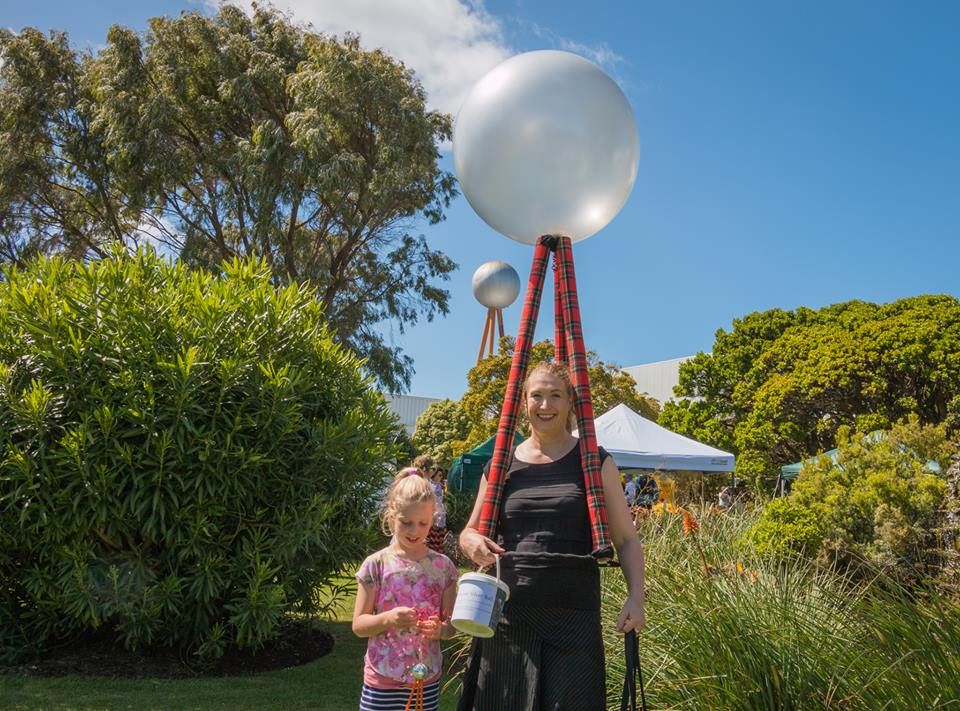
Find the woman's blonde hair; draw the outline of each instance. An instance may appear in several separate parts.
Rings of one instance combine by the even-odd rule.
[[[568,397],[571,404],[571,409],[565,424],[568,432],[572,432],[576,424],[577,410],[576,392],[571,379],[569,368],[564,364],[552,362],[540,362],[528,371],[524,380],[522,391],[522,399],[525,405],[527,398],[529,381],[536,375],[549,375],[557,378],[565,384]]]
[[[387,493],[381,513],[381,528],[385,534],[390,535],[394,534],[396,517],[401,510],[411,505],[428,502],[435,506],[436,502],[436,497],[433,486],[420,469],[413,467],[405,467],[398,472]]]

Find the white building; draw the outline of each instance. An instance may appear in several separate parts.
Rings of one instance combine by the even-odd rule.
[[[404,395],[385,395],[389,408],[400,417],[399,418],[406,428],[408,434],[412,436],[417,418],[420,416],[429,405],[440,400],[439,398],[433,398]]]
[[[687,356],[678,358],[651,363],[625,367],[621,369],[632,376],[636,382],[638,391],[653,397],[662,405],[667,401],[675,397],[673,388],[679,384],[679,365],[694,356]]]

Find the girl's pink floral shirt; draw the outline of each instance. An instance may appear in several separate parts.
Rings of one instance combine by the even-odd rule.
[[[387,547],[366,558],[356,573],[357,580],[373,593],[375,615],[397,607],[409,607],[417,609],[421,616],[441,615],[442,594],[457,580],[457,569],[448,557],[430,550],[419,562],[400,557]],[[392,629],[369,638],[364,663],[364,683],[373,688],[396,688],[410,685],[415,681],[411,673],[412,666],[422,661],[428,669],[425,681],[431,683],[441,676],[442,661],[439,641],[422,639],[415,627],[411,629]]]

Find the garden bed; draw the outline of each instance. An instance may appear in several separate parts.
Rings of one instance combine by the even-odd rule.
[[[245,675],[297,666],[311,662],[331,652],[334,646],[334,638],[331,633],[305,621],[293,620],[284,625],[279,636],[257,650],[229,648],[220,659],[204,662],[187,657],[177,650],[165,648],[133,652],[126,650],[104,635],[82,637],[50,650],[43,658],[0,671],[35,676],[54,677],[72,675],[118,678],[184,678]]]

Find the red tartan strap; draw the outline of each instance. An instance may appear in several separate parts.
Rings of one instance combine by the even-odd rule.
[[[559,282],[557,287],[562,307],[571,378],[575,390],[580,448],[595,557],[606,559],[611,558],[613,553],[609,537],[600,461],[596,436],[587,362],[581,325],[571,241],[568,237],[561,237],[556,248]]]
[[[494,452],[487,475],[487,485],[478,528],[480,533],[491,538],[495,536],[506,471],[509,465],[520,407],[522,388],[530,355],[533,336],[537,320],[547,264],[550,256],[550,242],[541,237],[536,246],[509,376],[495,443]]]
[[[562,298],[560,263],[559,259],[555,258],[553,263],[554,291],[555,335],[554,337],[555,351],[555,362],[558,363],[568,364],[567,346],[565,320]]]

